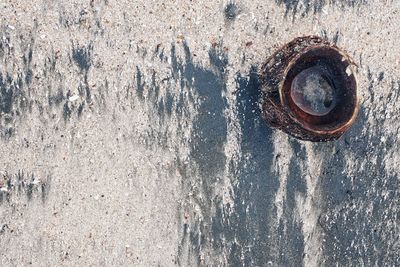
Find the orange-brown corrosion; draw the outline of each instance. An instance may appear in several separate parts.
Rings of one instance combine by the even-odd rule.
[[[354,72],[355,65],[348,55],[336,46],[321,38],[314,36],[296,38],[274,53],[261,68],[260,75],[262,98],[262,113],[265,119],[270,125],[283,131],[299,139],[317,142],[336,140],[349,128],[356,118],[359,108],[356,78]]]

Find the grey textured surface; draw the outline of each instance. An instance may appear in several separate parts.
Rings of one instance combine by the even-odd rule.
[[[400,109],[400,2],[396,0],[378,1],[323,0],[213,1],[41,1],[0,1],[0,8],[0,262],[2,266],[273,266],[400,266],[400,233],[399,121]],[[359,66],[358,74],[362,108],[355,125],[339,141],[328,143],[301,142],[269,127],[261,120],[259,109],[258,65],[278,47],[298,36],[311,34],[324,36],[348,52]]]

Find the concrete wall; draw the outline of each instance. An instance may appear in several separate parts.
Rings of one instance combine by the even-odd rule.
[[[367,266],[400,266],[400,180],[399,176],[400,56],[400,2],[396,0],[348,0],[188,1],[121,1],[103,0],[79,1],[17,1],[3,0],[0,7],[0,266]],[[347,51],[359,66],[359,86],[362,107],[357,122],[339,141],[328,143],[313,143],[299,141],[268,127],[261,118],[258,106],[259,94],[257,71],[260,65],[275,49],[296,37],[311,34],[326,37]]]

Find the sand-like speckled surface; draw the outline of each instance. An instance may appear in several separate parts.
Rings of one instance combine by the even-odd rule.
[[[2,0],[0,7],[0,266],[352,266],[400,266],[400,146],[399,142],[400,90],[400,0],[346,0],[188,1],[115,1],[111,0],[61,1],[24,1]],[[285,43],[301,35],[317,35],[327,38],[348,52],[359,66],[358,74],[361,110],[355,125],[338,141],[329,143],[313,143],[299,141],[267,126],[260,116],[258,69],[263,60]]]

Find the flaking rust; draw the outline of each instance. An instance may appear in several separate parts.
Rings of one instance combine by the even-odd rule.
[[[272,127],[277,128],[299,139],[316,142],[337,140],[354,122],[359,109],[359,104],[355,71],[356,66],[350,57],[343,51],[326,40],[316,36],[298,37],[285,45],[268,58],[261,68],[260,75],[262,98],[262,113],[264,118]]]

